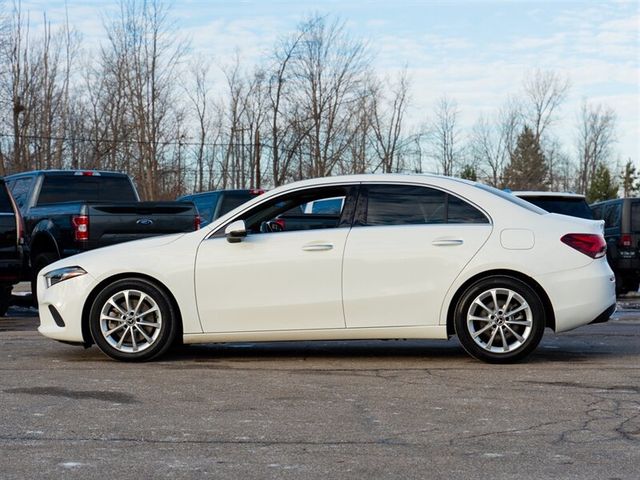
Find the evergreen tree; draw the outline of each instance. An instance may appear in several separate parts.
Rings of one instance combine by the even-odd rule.
[[[467,164],[463,167],[463,168],[460,173],[460,178],[469,180],[473,181],[477,181],[477,174],[476,169],[473,165]]]
[[[526,125],[518,138],[516,147],[511,156],[509,165],[505,168],[504,175],[504,186],[512,190],[541,190],[546,191],[548,188],[548,165],[539,143],[531,129]]]
[[[640,189],[640,183],[638,174],[635,167],[631,161],[631,159],[629,159],[625,166],[621,176],[622,186],[624,197],[630,197],[636,195]]]
[[[608,167],[603,163],[599,163],[596,168],[595,173],[592,179],[591,184],[587,192],[587,200],[589,203],[616,198],[618,197],[618,185],[612,177]]]

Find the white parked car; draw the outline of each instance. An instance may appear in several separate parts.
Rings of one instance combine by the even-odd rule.
[[[490,362],[519,361],[537,347],[546,326],[560,333],[593,322],[606,321],[615,308],[614,276],[606,261],[600,222],[550,214],[510,194],[476,183],[445,177],[421,175],[364,175],[309,180],[274,189],[242,205],[199,231],[121,244],[66,258],[42,269],[37,280],[42,334],[61,341],[87,345],[94,343],[106,354],[118,360],[150,360],[166,352],[175,342],[194,343],[252,341],[376,339],[396,338],[447,339],[456,334],[465,350],[474,357]],[[341,198],[341,210],[314,223],[313,213],[304,213],[294,229],[271,228],[281,214],[313,201]]]

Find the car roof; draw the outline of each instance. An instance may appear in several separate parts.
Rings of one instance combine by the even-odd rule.
[[[81,176],[85,173],[89,173],[92,175],[85,175],[88,176],[96,175],[94,176],[121,177],[128,177],[127,173],[121,172],[86,169],[67,170],[59,169],[53,169],[49,170],[35,170],[18,173],[6,176],[5,178],[19,178],[25,176],[41,175],[54,176]]]

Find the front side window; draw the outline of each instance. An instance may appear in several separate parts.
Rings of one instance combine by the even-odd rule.
[[[449,223],[488,223],[486,216],[476,208],[460,198],[439,190],[427,187],[396,185],[373,185],[367,187],[366,206],[363,217],[360,221],[360,225],[371,226],[444,224]]]
[[[310,189],[281,196],[271,200],[252,209],[237,218],[245,221],[247,232],[253,234],[334,228],[345,226],[350,226],[352,211],[347,212],[347,199],[355,196],[356,186],[331,186]],[[339,202],[340,206],[329,211],[319,213],[312,208],[307,208],[308,205],[330,199]]]

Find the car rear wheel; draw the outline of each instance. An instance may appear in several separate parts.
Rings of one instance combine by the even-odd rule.
[[[176,337],[176,315],[169,299],[163,291],[151,282],[139,279],[123,279],[114,282],[103,289],[94,300],[90,314],[90,330],[94,341],[103,352],[114,359],[128,361],[144,361],[159,357],[169,349]]]
[[[455,314],[455,329],[463,348],[475,358],[491,363],[512,363],[523,359],[537,347],[542,337],[546,323],[546,316],[543,304],[536,292],[524,282],[508,276],[496,276],[481,280],[470,286],[463,294],[458,302]]]

